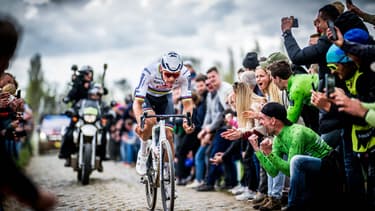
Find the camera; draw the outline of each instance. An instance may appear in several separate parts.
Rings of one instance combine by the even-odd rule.
[[[293,22],[292,27],[294,28],[298,28],[299,26],[298,19],[297,18],[293,18]]]
[[[329,99],[330,98],[330,94],[334,92],[335,86],[335,79],[334,75],[330,74],[325,74],[325,85],[326,95]]]
[[[328,20],[327,23],[328,27],[331,31],[332,32],[332,36],[329,38],[333,41],[336,41],[338,39],[337,36],[335,28],[334,23],[332,20]]]

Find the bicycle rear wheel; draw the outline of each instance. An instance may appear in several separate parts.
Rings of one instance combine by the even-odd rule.
[[[157,192],[157,170],[153,168],[153,163],[152,165],[153,160],[152,155],[153,151],[151,150],[148,157],[147,162],[147,171],[145,177],[144,175],[145,182],[144,180],[146,194],[147,204],[149,210],[154,210],[155,206],[156,206]]]
[[[162,152],[160,166],[160,178],[161,194],[164,211],[173,211],[174,209],[175,191],[175,180],[174,163],[172,151],[171,147],[168,141],[163,141],[161,142]]]

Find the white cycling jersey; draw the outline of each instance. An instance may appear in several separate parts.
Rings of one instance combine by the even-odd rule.
[[[191,84],[190,73],[188,69],[184,66],[181,70],[181,74],[176,80],[174,84],[170,87],[166,85],[162,77],[161,67],[160,62],[156,62],[143,69],[140,80],[135,90],[134,97],[139,100],[144,100],[147,94],[156,97],[160,97],[171,93],[173,88],[177,87],[181,87],[181,99],[187,99],[191,98]]]

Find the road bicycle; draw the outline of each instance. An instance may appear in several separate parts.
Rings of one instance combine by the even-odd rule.
[[[145,175],[141,178],[141,182],[145,185],[147,204],[149,210],[154,210],[156,204],[157,194],[157,189],[160,187],[163,209],[166,211],[173,211],[175,198],[175,181],[174,158],[173,152],[170,144],[166,137],[166,130],[165,121],[168,119],[173,119],[173,121],[177,118],[181,118],[186,119],[189,126],[191,126],[191,114],[187,113],[186,115],[178,114],[149,115],[145,112],[141,118],[141,127],[143,130],[145,119],[150,118],[156,118],[158,123],[152,127],[152,136],[148,146],[147,170]]]

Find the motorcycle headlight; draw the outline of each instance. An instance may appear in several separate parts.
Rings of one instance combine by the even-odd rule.
[[[94,123],[96,121],[96,117],[98,116],[95,115],[87,114],[83,116],[84,121],[88,123]]]
[[[47,136],[46,133],[42,132],[40,132],[40,138],[42,141],[46,141],[47,140]]]

